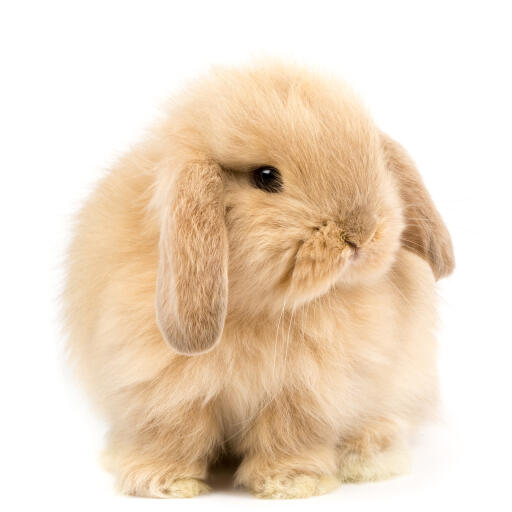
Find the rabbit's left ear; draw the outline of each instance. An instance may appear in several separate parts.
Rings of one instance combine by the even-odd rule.
[[[403,203],[406,226],[402,235],[402,245],[411,251],[417,253],[428,261],[436,279],[447,276],[453,271],[455,264],[453,249],[450,235],[442,218],[435,206],[412,159],[401,145],[386,134],[381,132],[381,139],[387,166],[398,182]]]
[[[223,186],[220,166],[211,162],[194,161],[187,164],[178,173],[167,198],[168,210],[162,221],[160,236],[160,254],[155,301],[158,326],[166,342],[179,353],[192,355],[207,351],[213,347],[222,334],[227,310],[227,276],[228,244],[224,218]]]

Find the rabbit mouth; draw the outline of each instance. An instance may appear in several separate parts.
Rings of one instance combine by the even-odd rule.
[[[315,230],[309,238],[301,243],[295,256],[294,266],[291,277],[290,292],[296,301],[302,302],[309,300],[326,292],[341,278],[347,268],[355,262],[360,260],[363,254],[362,248],[348,237],[339,226],[331,222]]]

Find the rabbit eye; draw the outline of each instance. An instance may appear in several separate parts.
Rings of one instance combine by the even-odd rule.
[[[282,182],[281,175],[278,169],[271,166],[263,166],[256,169],[252,172],[253,182],[256,187],[267,192],[274,193],[280,192],[282,189]]]

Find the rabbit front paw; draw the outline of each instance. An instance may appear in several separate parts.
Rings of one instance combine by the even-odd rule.
[[[208,492],[210,488],[202,479],[207,476],[202,464],[191,464],[181,467],[177,464],[173,464],[166,460],[155,459],[151,460],[138,457],[134,454],[122,454],[105,451],[102,460],[105,469],[113,473],[117,481],[117,490],[122,494],[142,497],[159,498],[188,498],[197,496]]]
[[[201,480],[196,478],[174,478],[170,476],[156,474],[145,478],[136,478],[125,479],[119,487],[120,492],[124,494],[143,497],[158,498],[191,498],[206,493],[210,490],[209,486]]]
[[[250,480],[245,484],[256,497],[271,499],[284,499],[305,498],[325,494],[333,490],[341,484],[337,479],[330,475],[320,475],[296,474],[288,476],[275,476]]]

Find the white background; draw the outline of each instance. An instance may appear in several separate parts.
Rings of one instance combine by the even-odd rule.
[[[1,334],[0,507],[4,510],[156,510],[293,509],[352,510],[466,510],[471,506],[493,510],[510,510],[511,450],[511,243],[512,103],[510,14],[506,2],[290,2],[248,2],[128,2],[2,2],[0,9],[0,110]],[[62,280],[61,265],[72,215],[102,172],[143,133],[167,95],[214,63],[242,62],[261,53],[294,58],[338,73],[352,83],[365,99],[381,127],[403,143],[416,160],[428,186],[453,235],[458,265],[454,275],[440,284],[442,317],[440,365],[445,417],[437,426],[426,428],[414,442],[414,469],[411,475],[383,483],[345,486],[327,496],[292,502],[263,502],[223,485],[208,496],[190,500],[159,501],[115,496],[111,479],[97,464],[104,429],[64,366],[57,300]]]

